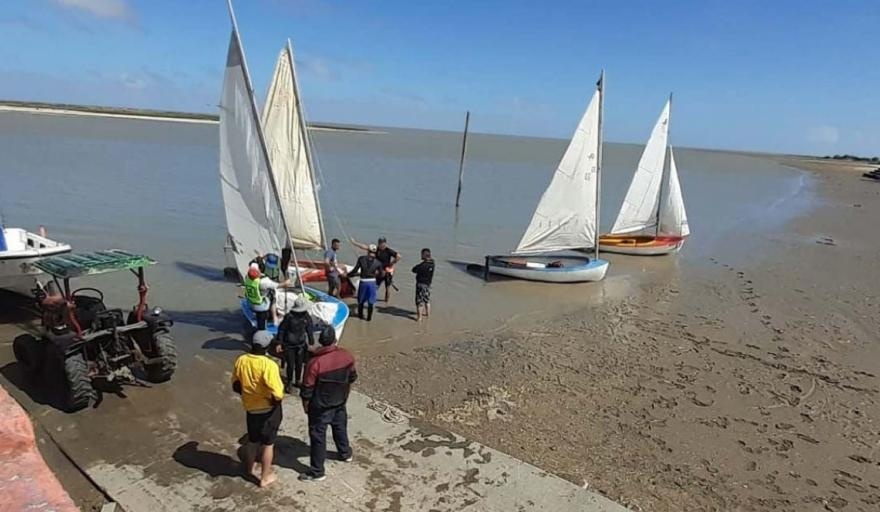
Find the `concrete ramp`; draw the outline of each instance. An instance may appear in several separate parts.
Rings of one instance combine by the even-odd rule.
[[[357,510],[372,511],[456,510],[505,511],[527,510],[578,511],[624,511],[623,507],[504,454],[450,433],[436,430],[403,417],[401,423],[390,423],[377,411],[370,408],[371,400],[362,394],[353,394],[349,405],[352,442],[355,448],[354,462],[349,464],[332,460],[327,461],[327,480],[317,483],[301,483],[296,476],[308,466],[307,426],[298,401],[288,400],[276,455],[280,480],[264,492],[234,474],[238,469],[237,441],[231,438],[218,445],[216,439],[199,443],[194,441],[178,448],[173,458],[192,469],[184,478],[169,481],[159,475],[149,476],[137,465],[98,463],[88,468],[89,475],[129,512],[148,512],[194,510],[239,510],[258,503],[262,511],[270,508],[321,511]],[[373,407],[380,410],[386,407],[372,401]],[[224,469],[227,474],[211,475]]]

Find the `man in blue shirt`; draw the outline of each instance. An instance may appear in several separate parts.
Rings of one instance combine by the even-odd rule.
[[[324,256],[325,272],[328,285],[328,294],[338,298],[340,295],[341,279],[339,270],[337,264],[337,252],[340,247],[340,240],[334,238],[331,242],[330,248],[326,250]]]

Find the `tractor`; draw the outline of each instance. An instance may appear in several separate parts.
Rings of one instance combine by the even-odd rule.
[[[38,282],[34,291],[42,320],[40,337],[24,334],[14,340],[13,347],[15,356],[27,375],[62,383],[64,409],[71,411],[82,409],[97,401],[101,386],[140,382],[132,370],[141,370],[147,381],[157,383],[169,380],[177,366],[177,351],[171,332],[173,322],[161,307],[148,307],[144,268],[157,262],[148,257],[115,249],[85,254],[68,254],[50,257],[38,261],[33,264],[52,279],[45,286]],[[138,302],[126,315],[120,308],[107,308],[102,291],[94,287],[71,288],[71,279],[117,271],[129,271],[137,278]]]

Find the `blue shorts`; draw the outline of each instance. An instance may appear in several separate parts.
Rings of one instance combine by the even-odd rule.
[[[362,304],[366,303],[373,305],[376,303],[377,297],[378,286],[376,282],[371,280],[366,282],[362,280],[358,286],[357,300],[358,304]]]

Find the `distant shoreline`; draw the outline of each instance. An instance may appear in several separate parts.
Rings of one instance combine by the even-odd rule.
[[[188,123],[219,124],[219,116],[214,114],[180,112],[144,109],[83,105],[61,104],[37,102],[11,101],[0,101],[0,112],[20,112],[33,114],[100,117]],[[337,124],[321,123],[308,123],[309,129],[315,131],[348,132],[375,134],[384,134],[385,132],[364,127]]]

